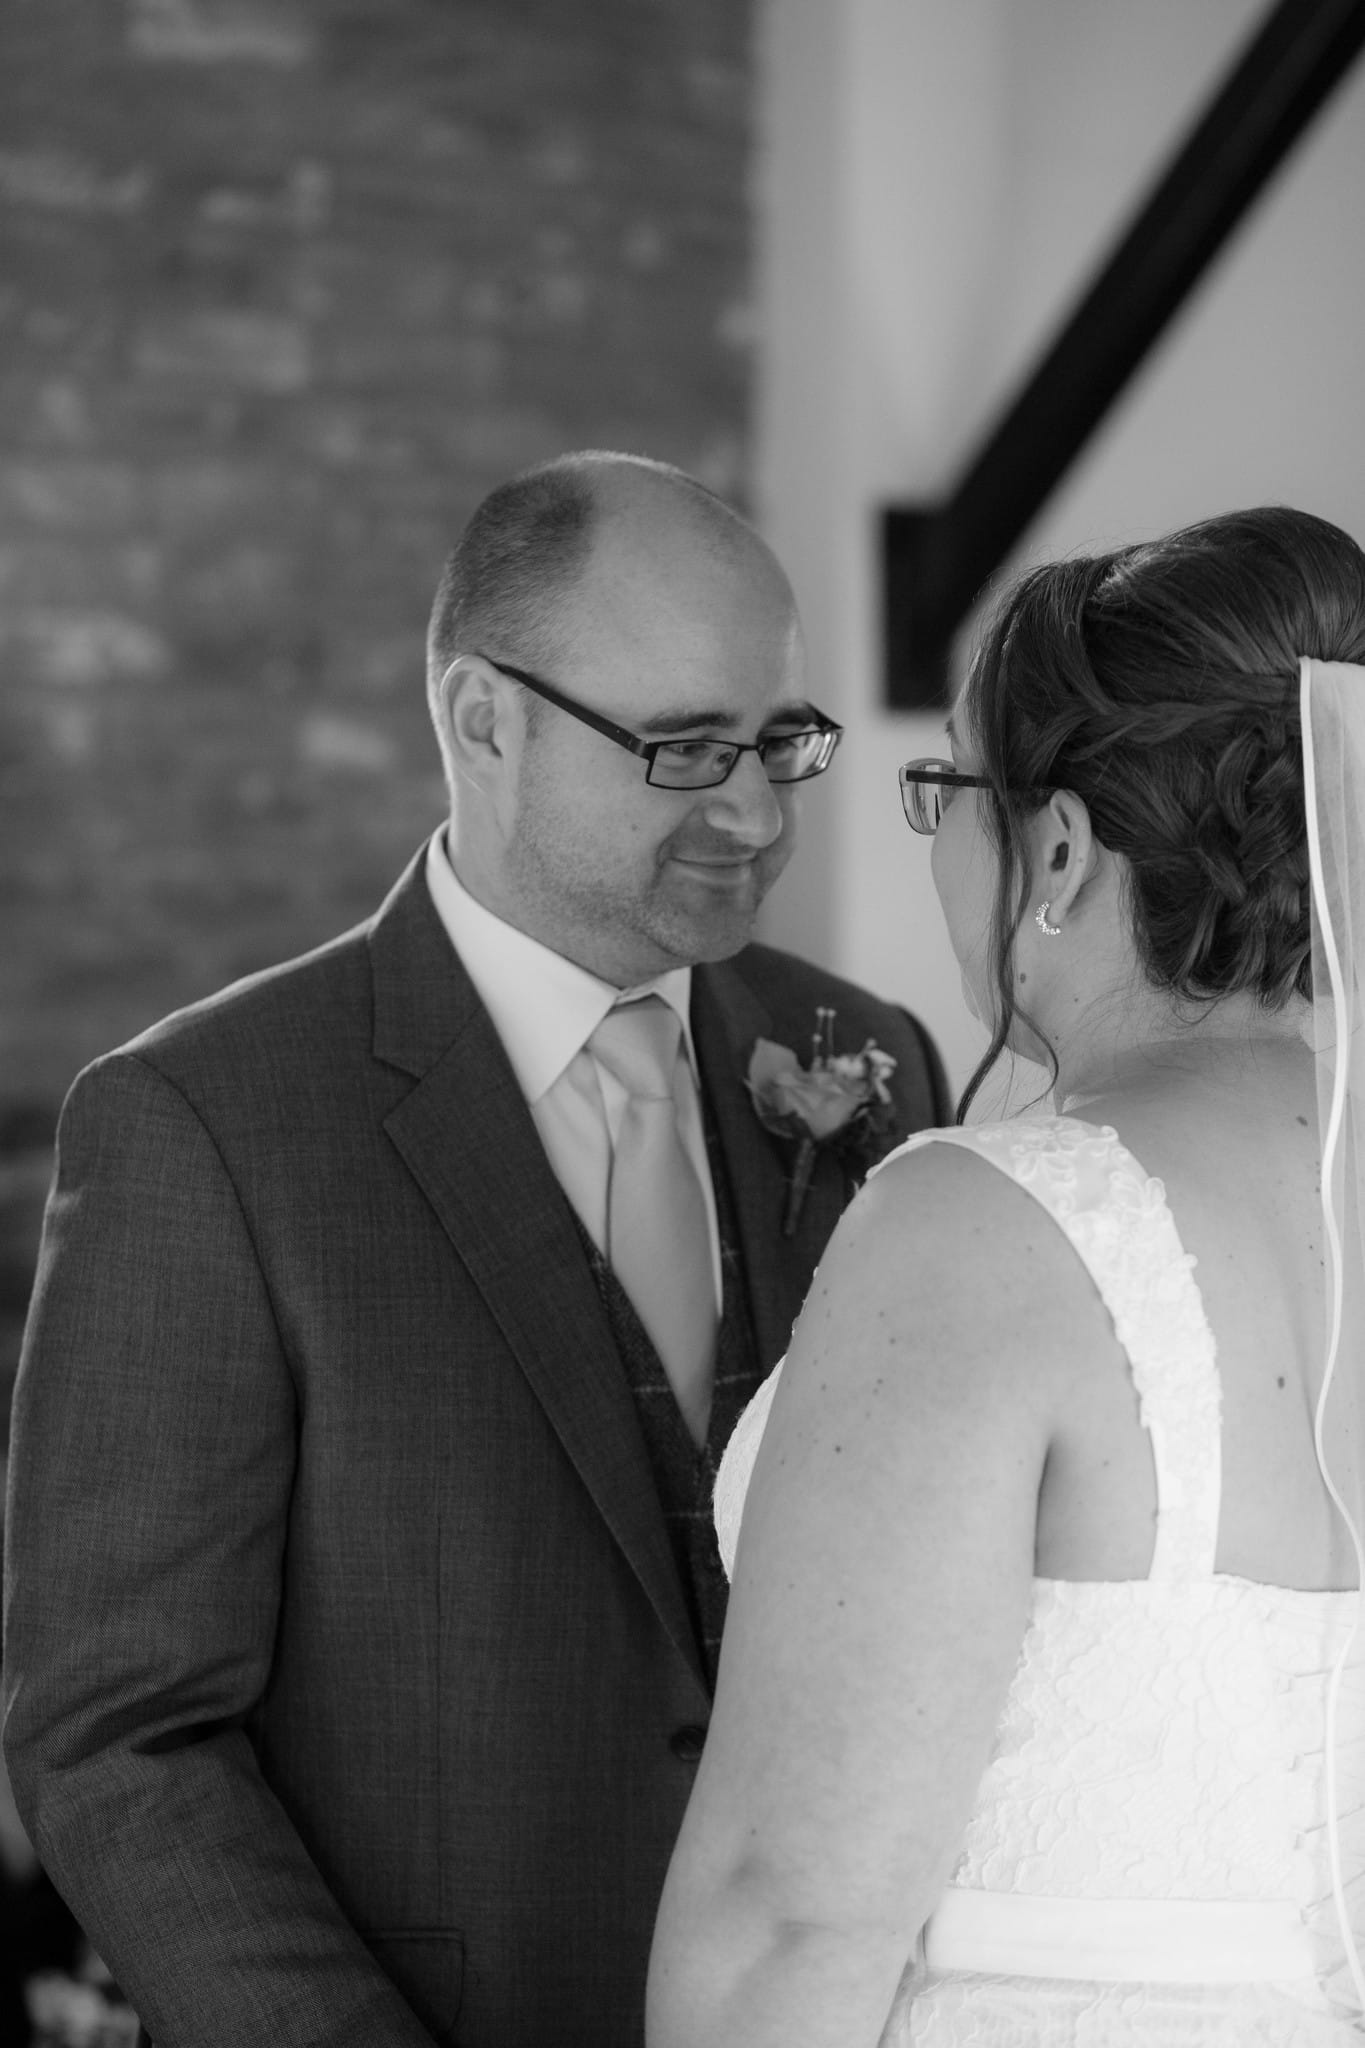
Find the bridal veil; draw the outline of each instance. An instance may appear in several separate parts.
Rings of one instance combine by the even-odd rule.
[[[1329,1492],[1350,1532],[1361,1590],[1353,1633],[1336,1660],[1329,1693],[1326,1734],[1329,1859],[1333,1883],[1332,1909],[1342,1960],[1331,1989],[1341,2003],[1365,2012],[1365,666],[1302,659],[1299,669],[1305,804],[1312,887],[1313,990],[1312,1046],[1316,1057],[1327,1293],[1327,1336],[1314,1385],[1316,1455]]]

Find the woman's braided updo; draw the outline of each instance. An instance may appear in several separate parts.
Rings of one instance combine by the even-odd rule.
[[[1325,521],[1281,507],[1215,517],[1156,541],[1033,569],[1010,589],[986,629],[968,677],[961,711],[990,786],[984,811],[1001,858],[991,939],[998,1011],[992,1042],[968,1085],[960,1116],[1005,1044],[1015,1015],[1012,942],[1031,897],[1026,827],[1040,791],[1069,789],[1087,805],[1097,839],[1126,860],[1133,935],[1141,963],[1153,987],[1197,1003],[1249,991],[1272,1009],[1311,989],[1311,944],[1298,697],[1298,658],[1365,663],[1365,555],[1348,535]]]

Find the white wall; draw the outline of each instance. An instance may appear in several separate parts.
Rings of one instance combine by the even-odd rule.
[[[794,0],[760,0],[758,516],[792,575],[808,629],[815,699],[850,727],[834,770],[806,795],[804,843],[764,917],[764,934],[913,1006],[933,1029],[958,1084],[973,1065],[983,1038],[964,1011],[929,880],[928,845],[905,829],[894,770],[909,755],[943,751],[941,720],[883,710],[877,510],[888,502],[933,501],[953,480],[1266,10],[1256,0]],[[1297,502],[1365,537],[1365,61],[1337,90],[1025,537],[1018,560],[1113,543],[1244,503]]]

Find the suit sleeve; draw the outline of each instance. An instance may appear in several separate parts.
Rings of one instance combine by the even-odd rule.
[[[347,1921],[259,1770],[247,1727],[269,1679],[295,1459],[295,1394],[261,1269],[229,1176],[208,1132],[182,1096],[139,1058],[121,1054],[78,1080],[62,1116],[55,1181],[15,1397],[6,1542],[5,1745],[19,1806],[42,1860],[156,2042],[183,2048],[430,2048],[430,2037]]]

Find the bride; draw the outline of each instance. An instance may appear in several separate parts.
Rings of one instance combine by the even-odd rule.
[[[953,759],[901,769],[908,820],[933,838],[932,868],[969,1004],[993,1034],[966,1101],[1005,1047],[1048,1067],[1056,1111],[920,1134],[879,1169],[836,1232],[784,1361],[741,1422],[717,1486],[717,1519],[733,1585],[713,1721],[660,1910],[649,1983],[648,2048],[1064,2048],[1327,2048],[1365,2038],[1365,1654],[1355,1635],[1363,1430],[1351,1426],[1365,1372],[1365,1271],[1355,1186],[1365,1135],[1351,922],[1365,920],[1365,666],[1365,594],[1365,557],[1344,533],[1310,516],[1273,508],[1220,517],[1155,542],[1027,573],[988,628],[950,727]]]

